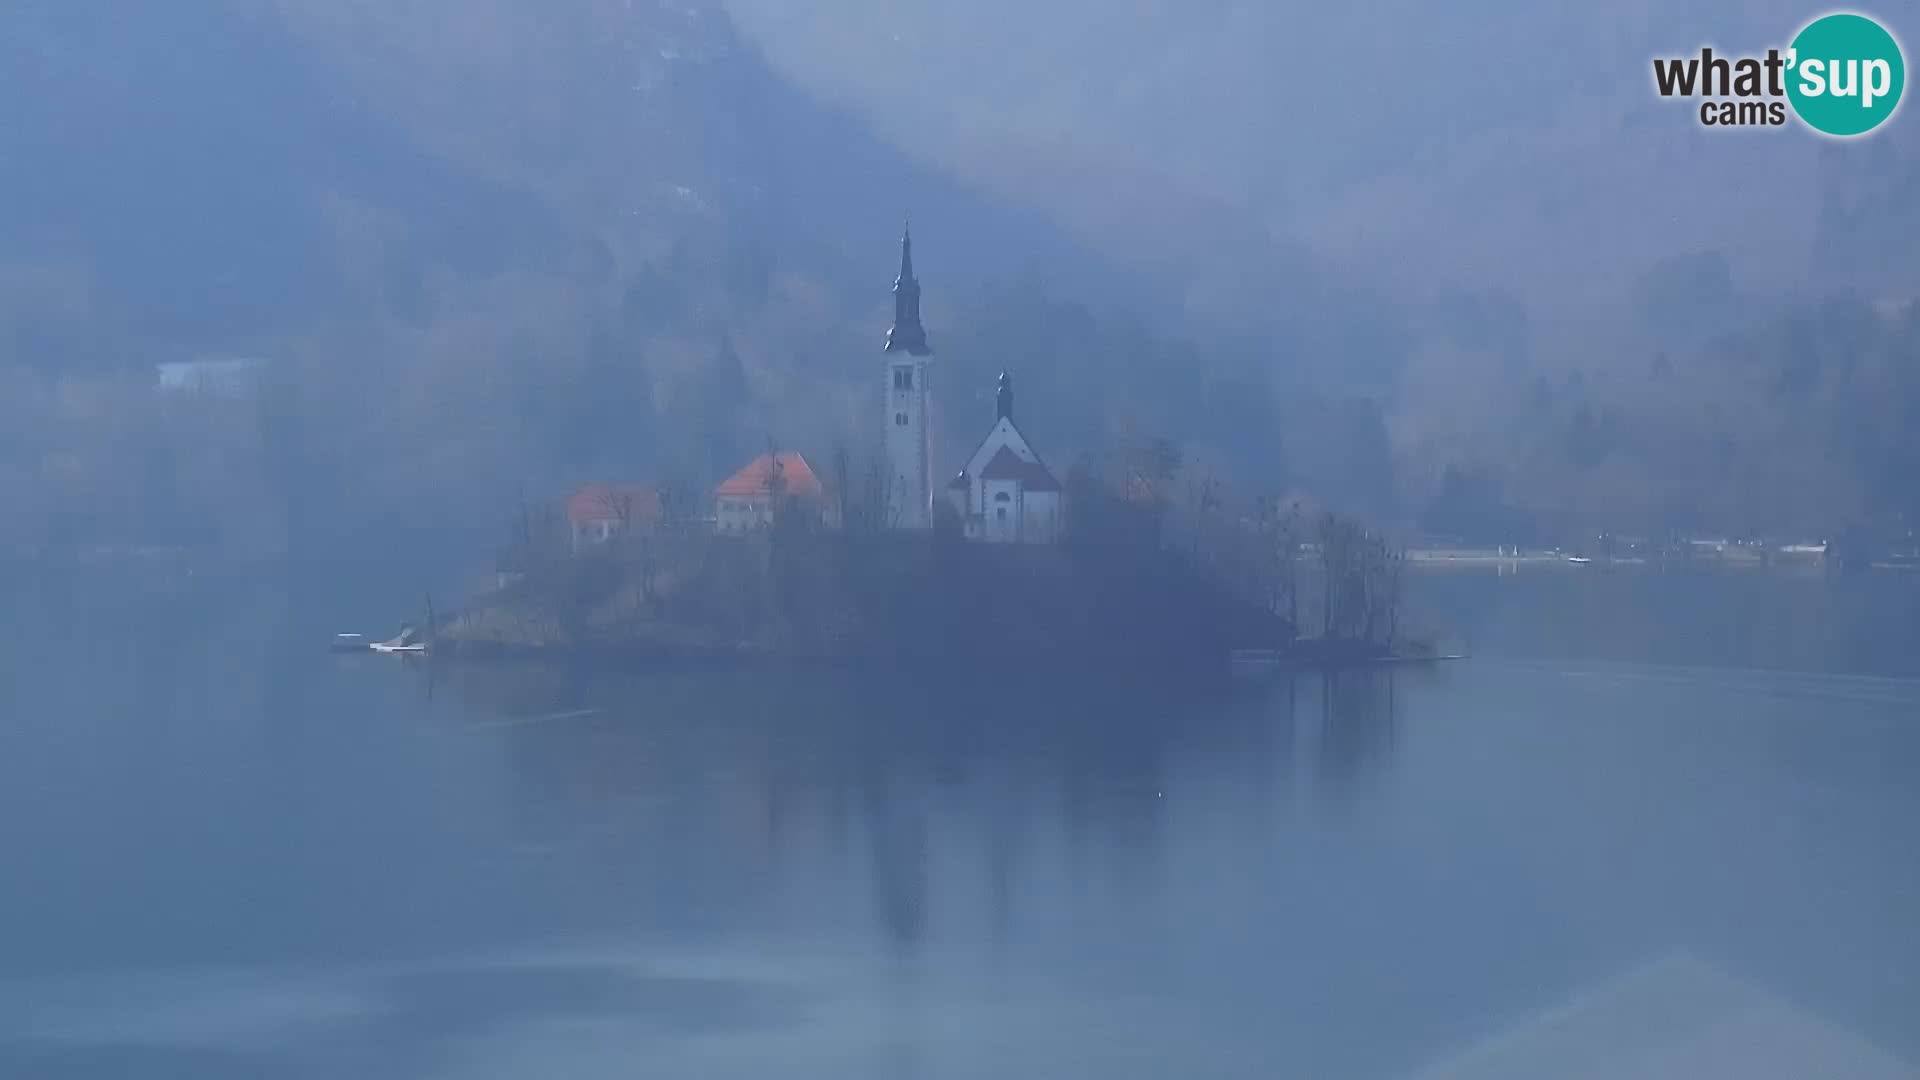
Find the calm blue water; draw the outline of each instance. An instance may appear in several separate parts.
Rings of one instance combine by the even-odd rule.
[[[1475,660],[1435,670],[1294,681],[1265,694],[1213,697],[1138,685],[1000,684],[985,670],[915,684],[883,675],[585,675],[535,667],[427,669],[322,651],[335,629],[387,630],[395,592],[276,582],[106,583],[11,574],[0,632],[0,1076],[35,1077],[1390,1077],[1406,1075],[1650,960],[1685,954],[1907,1062],[1920,1058],[1920,595],[1907,580],[1831,585],[1812,578],[1453,576],[1418,581],[1421,608],[1473,642]]]

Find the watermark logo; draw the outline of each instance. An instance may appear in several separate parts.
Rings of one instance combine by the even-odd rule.
[[[1898,42],[1879,22],[1860,14],[1836,13],[1819,17],[1800,30],[1786,49],[1770,48],[1764,56],[1727,57],[1704,47],[1697,56],[1654,59],[1654,84],[1661,98],[1701,98],[1698,114],[1701,125],[1713,127],[1783,126],[1790,112],[1811,129],[1831,137],[1852,137],[1872,131],[1894,115],[1906,83],[1904,61]]]

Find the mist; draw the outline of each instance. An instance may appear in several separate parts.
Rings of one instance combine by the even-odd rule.
[[[1705,102],[1764,122],[1705,125],[1702,100],[1659,92],[1655,60],[1783,49],[1817,11],[1780,0],[1310,4],[1211,0],[6,0],[0,20],[0,753],[0,1074],[41,1077],[222,1076],[1203,1077],[1912,1076],[1920,1059],[1920,728],[1920,123],[1911,104],[1864,136],[1825,138],[1792,100]],[[1920,5],[1898,0],[1873,13],[1894,33],[1920,33]]]
[[[1647,57],[1702,42],[1759,47],[1793,28],[1791,6],[1425,9],[1345,14],[1249,3],[1089,5],[578,3],[539,13],[515,3],[329,4],[204,1],[148,12],[89,2],[19,4],[6,32],[1,272],[8,488],[67,524],[7,538],[14,547],[199,541],[256,554],[345,549],[367,521],[467,545],[511,500],[592,480],[715,482],[767,438],[812,447],[869,440],[865,398],[901,220],[918,227],[947,431],[970,429],[999,369],[1018,368],[1053,455],[1067,460],[1137,428],[1178,440],[1218,470],[1358,509],[1402,529],[1545,540],[1587,528],[1818,535],[1912,512],[1915,323],[1916,143],[1909,124],[1845,146],[1787,132],[1706,130],[1647,86]],[[273,390],[257,400],[158,404],[137,388],[158,363],[237,356],[261,359]],[[115,453],[139,456],[147,479],[136,510],[106,490],[131,469]],[[256,508],[197,508],[195,494],[217,486]],[[184,409],[246,415],[173,424],[163,414]],[[224,427],[255,449],[196,447]],[[275,520],[208,525],[221,512]]]

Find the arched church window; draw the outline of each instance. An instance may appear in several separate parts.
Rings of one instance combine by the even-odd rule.
[[[904,412],[898,412],[895,417],[895,422],[897,426],[906,426],[908,423],[908,415]]]
[[[996,502],[1004,503],[1010,501],[1010,495],[1006,492],[1003,491],[996,494],[994,498]]]

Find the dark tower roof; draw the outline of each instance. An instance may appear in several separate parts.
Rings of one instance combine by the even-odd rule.
[[[996,397],[996,405],[997,419],[1005,419],[1011,421],[1013,417],[1013,391],[1009,372],[1004,371],[999,375]]]
[[[886,353],[904,353],[915,356],[926,356],[932,353],[920,316],[920,287],[913,271],[910,228],[902,231],[900,270],[893,289],[895,305],[894,322],[888,333],[885,348]]]

